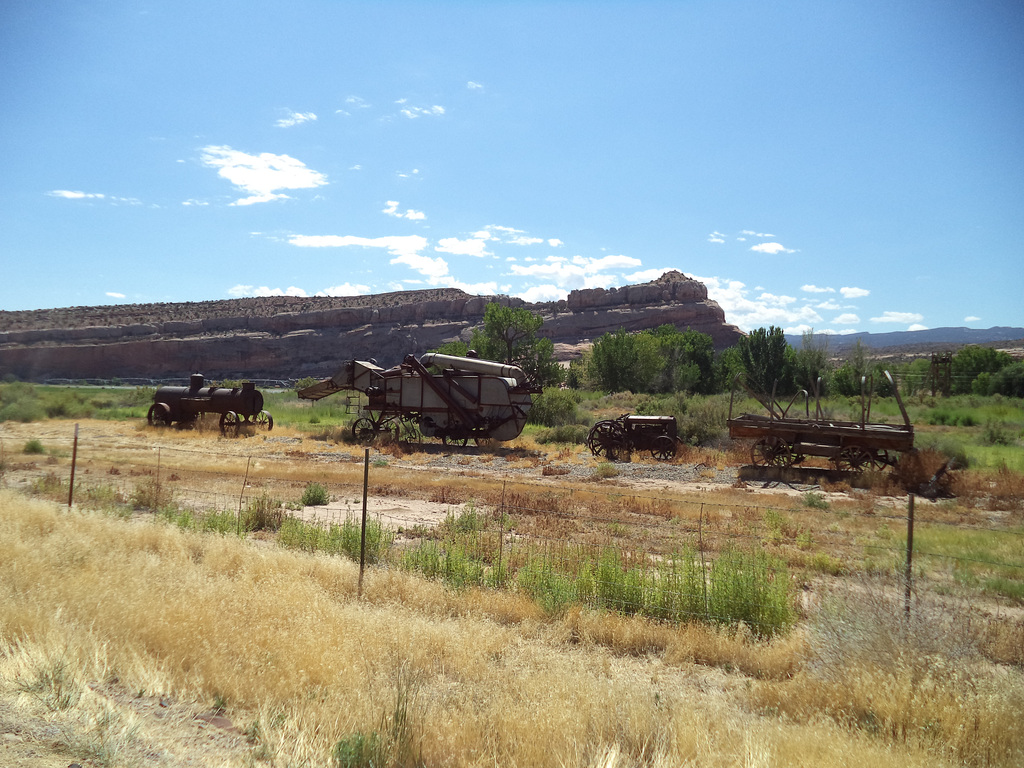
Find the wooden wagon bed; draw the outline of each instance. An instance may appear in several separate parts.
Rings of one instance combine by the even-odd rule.
[[[815,396],[815,418],[795,418],[787,416],[789,408],[750,392],[766,409],[767,414],[745,414],[732,418],[732,404],[728,424],[730,437],[752,439],[751,460],[755,465],[784,467],[799,463],[809,456],[827,457],[836,469],[851,471],[861,471],[872,467],[879,469],[896,464],[901,453],[913,450],[914,431],[891,376],[886,371],[905,422],[901,425],[869,422],[871,391],[862,389],[862,420],[853,422],[828,419],[823,416],[819,396]],[[806,399],[810,396],[802,391]]]

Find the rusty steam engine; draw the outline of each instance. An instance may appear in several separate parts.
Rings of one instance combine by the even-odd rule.
[[[194,423],[202,414],[209,413],[220,414],[220,428],[223,435],[236,434],[241,426],[251,425],[269,430],[273,428],[273,417],[263,409],[265,399],[252,382],[243,382],[240,387],[205,386],[204,375],[196,373],[191,376],[189,387],[161,386],[155,391],[154,402],[147,414],[148,423],[152,426],[169,426],[174,423],[185,425]]]

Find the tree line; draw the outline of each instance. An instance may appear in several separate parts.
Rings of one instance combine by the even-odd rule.
[[[463,356],[472,348],[481,358],[518,365],[537,386],[566,385],[573,388],[610,392],[711,394],[728,391],[739,374],[753,391],[768,395],[789,396],[803,389],[825,395],[854,396],[860,395],[863,381],[870,381],[874,392],[883,396],[892,394],[883,363],[872,359],[869,348],[858,340],[841,361],[829,352],[829,336],[805,332],[797,349],[790,345],[780,327],[757,328],[739,339],[735,345],[716,353],[711,335],[688,329],[682,332],[672,324],[633,333],[621,328],[597,338],[592,348],[563,368],[554,359],[553,342],[539,335],[544,320],[528,310],[492,303],[487,306],[482,327],[474,330],[469,342],[449,342],[436,350],[442,353]],[[952,394],[997,394],[1024,398],[1024,364],[1002,351],[973,345],[962,348],[951,360]],[[892,370],[906,394],[929,389],[931,360],[922,358]]]

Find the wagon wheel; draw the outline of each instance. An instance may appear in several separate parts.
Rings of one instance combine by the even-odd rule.
[[[883,449],[878,449],[875,453],[872,463],[875,468],[881,470],[887,467],[895,465],[895,462],[889,454],[887,450]]]
[[[169,426],[171,423],[170,410],[167,404],[163,403],[155,403],[149,409],[147,415],[147,420],[150,426],[158,427]]]
[[[759,466],[772,466],[785,467],[791,465],[794,459],[790,446],[785,440],[777,436],[770,436],[758,440],[751,448],[751,458],[754,465]]]
[[[660,461],[669,461],[676,455],[676,445],[674,440],[666,435],[659,435],[654,439],[651,451],[652,457]]]
[[[591,430],[588,436],[587,444],[593,455],[598,456],[604,455],[610,460],[614,460],[617,451],[626,448],[624,431],[618,421],[606,420],[597,423]]]
[[[360,443],[369,443],[374,440],[378,432],[378,428],[374,421],[365,417],[361,417],[353,424],[352,431],[352,436],[354,441]]]
[[[869,450],[862,446],[856,445],[850,445],[842,448],[834,460],[835,465],[837,469],[847,471],[859,472],[869,467],[874,465],[875,458]]]
[[[272,415],[268,412],[262,409],[254,418],[253,422],[257,428],[265,429],[270,432],[273,428],[274,422]]]
[[[230,432],[237,435],[238,429],[243,420],[233,411],[228,411],[220,416],[220,429],[222,434],[226,436]]]

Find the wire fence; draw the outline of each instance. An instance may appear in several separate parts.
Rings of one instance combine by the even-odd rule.
[[[719,500],[710,492],[684,498],[666,492],[629,490],[596,482],[553,483],[500,475],[478,484],[447,471],[422,471],[419,479],[398,481],[401,471],[385,458],[331,453],[290,455],[287,437],[276,454],[248,454],[244,441],[214,439],[186,446],[152,445],[140,434],[138,441],[77,432],[71,437],[12,438],[0,432],[0,483],[67,500],[68,506],[112,503],[149,510],[172,505],[195,516],[216,515],[242,530],[243,517],[255,505],[270,503],[285,518],[329,532],[354,527],[365,542],[367,521],[383,530],[391,551],[378,564],[412,569],[454,584],[523,588],[551,609],[576,602],[678,621],[694,618],[715,622],[741,622],[767,631],[792,619],[782,605],[815,579],[870,574],[895,576],[903,590],[903,608],[909,615],[914,597],[923,590],[941,594],[959,586],[1000,603],[1024,601],[1024,526],[1020,513],[970,510],[951,502],[922,504],[913,497],[877,499],[863,493],[845,504],[812,489],[792,497],[792,506],[765,505],[752,493],[750,503]],[[328,488],[331,503],[314,507],[300,504],[304,489],[314,480]],[[357,560],[366,552],[350,547],[343,551]]]

